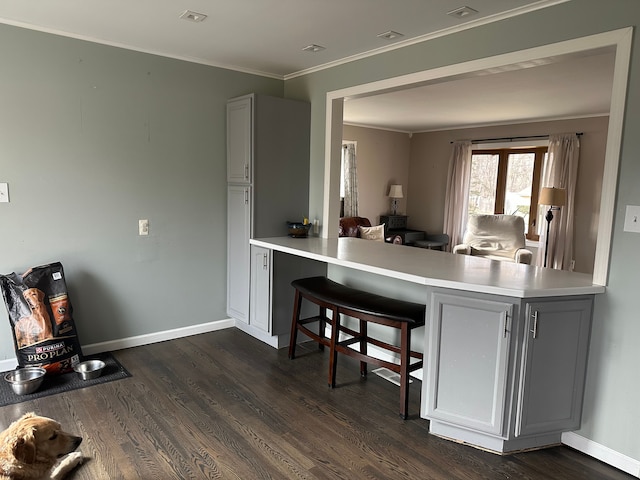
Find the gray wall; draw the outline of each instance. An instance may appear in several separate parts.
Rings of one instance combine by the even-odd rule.
[[[640,82],[640,41],[636,35],[634,39],[620,163],[619,183],[607,293],[598,297],[596,301],[582,430],[577,433],[640,462],[640,416],[637,411],[640,400],[640,384],[637,380],[636,368],[640,363],[640,324],[636,296],[640,275],[639,234],[623,232],[624,210],[627,204],[640,205],[640,135],[640,97],[638,86]],[[610,2],[599,0],[574,0],[527,14],[425,42],[289,80],[285,84],[285,95],[302,96],[312,101],[310,216],[320,218],[322,210],[325,127],[325,100],[326,92],[415,72],[525,49],[640,24],[640,3],[636,0],[617,0]]]
[[[0,273],[23,272],[29,267],[56,261],[63,262],[80,339],[86,345],[226,319],[226,190],[225,99],[252,92],[282,95],[284,82],[271,79],[0,25],[0,182],[9,182],[11,203],[0,203]],[[5,307],[0,308],[0,360],[15,357]],[[138,218],[150,220],[150,236],[138,237]]]

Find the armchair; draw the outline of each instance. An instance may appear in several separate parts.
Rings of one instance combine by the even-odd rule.
[[[469,219],[463,239],[463,244],[454,246],[452,250],[453,253],[481,256],[492,260],[507,261],[526,264],[531,264],[533,252],[525,248],[524,221],[522,217],[510,215],[473,215]]]
[[[339,224],[339,237],[361,237],[360,230],[358,227],[371,227],[370,219],[363,217],[341,217]],[[402,236],[398,235],[391,235],[384,239],[386,243],[403,244]]]

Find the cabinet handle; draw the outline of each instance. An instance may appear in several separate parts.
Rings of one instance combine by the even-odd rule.
[[[504,320],[503,338],[507,338],[508,334],[508,315],[505,315]]]
[[[245,163],[244,167],[245,175],[245,179],[248,179],[249,168],[247,163],[246,165]]]
[[[248,203],[248,191],[246,188],[244,192],[245,196],[245,205],[249,204]]]
[[[538,334],[538,311],[535,311],[532,315],[531,313],[531,317],[533,320],[533,329],[529,331],[533,334],[533,339],[536,339]]]
[[[263,254],[263,269],[266,270],[267,270],[268,266],[267,259],[267,253]]]

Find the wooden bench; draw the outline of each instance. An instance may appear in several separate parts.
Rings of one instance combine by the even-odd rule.
[[[330,359],[328,383],[331,388],[335,388],[336,380],[337,354],[340,353],[360,360],[360,373],[364,378],[367,374],[367,364],[384,367],[400,375],[400,416],[406,420],[408,407],[409,373],[423,367],[423,353],[411,351],[411,330],[425,325],[425,305],[390,298],[342,285],[324,277],[312,277],[294,280],[292,284],[295,290],[295,296],[289,350],[289,358],[294,359],[298,332],[300,331],[319,344],[319,348],[330,347]],[[368,322],[384,325],[400,330],[400,346],[395,345],[370,337],[367,328]],[[399,363],[387,361],[368,355],[367,347],[370,344],[389,351],[399,356]],[[319,306],[318,315],[300,319],[303,298]],[[349,328],[341,323],[341,315],[345,315],[359,320],[359,331]],[[331,324],[331,339],[325,336],[325,326]],[[317,323],[317,331],[312,330],[311,323]],[[359,344],[359,351],[349,346],[354,344]],[[412,357],[419,360],[413,363],[409,362]],[[331,318],[327,314],[328,310],[332,312]],[[342,332],[345,339],[339,339]]]

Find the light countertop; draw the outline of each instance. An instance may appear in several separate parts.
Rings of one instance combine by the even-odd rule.
[[[591,275],[513,263],[488,260],[483,258],[354,238],[325,238],[311,237],[307,238],[276,237],[250,240],[251,244],[273,250],[319,261],[429,286],[523,298],[581,295],[604,293],[605,287],[593,284]]]

